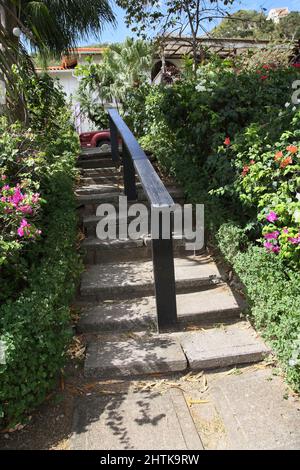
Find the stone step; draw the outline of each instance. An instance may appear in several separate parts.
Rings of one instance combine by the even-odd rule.
[[[111,338],[102,336],[88,344],[85,365],[85,376],[101,378],[108,377],[116,378],[142,376],[154,374],[167,374],[184,371],[188,369],[199,370],[215,369],[244,364],[256,363],[262,360],[270,353],[269,349],[257,335],[250,325],[246,322],[238,325],[230,325],[223,328],[214,328],[197,332],[175,333],[160,335],[147,334],[128,338],[124,334],[119,337],[115,335]]]
[[[94,148],[89,147],[91,148],[82,148],[78,158],[78,161],[87,160],[97,159],[108,158],[112,159],[112,155],[111,151],[105,151],[98,147]],[[150,161],[156,161],[155,157],[151,154],[147,152],[145,152],[148,157]],[[122,146],[119,146],[119,152],[121,158],[122,156]]]
[[[99,334],[104,332],[157,330],[156,300],[154,296],[129,300],[102,302],[83,307],[78,327],[79,333],[88,333]],[[195,324],[203,326],[212,325],[222,322],[236,321],[240,316],[241,310],[244,306],[240,298],[236,299],[229,287],[225,284],[203,291],[192,293],[177,295],[177,308],[179,324]]]
[[[88,148],[82,148],[78,158],[78,161],[87,160],[91,160],[103,158],[110,158],[111,160],[112,156],[111,151],[104,151],[102,150],[98,147],[93,147]]]
[[[91,184],[84,186],[83,185],[76,189],[75,194],[78,196],[87,196],[91,195],[93,196],[99,194],[105,194],[109,193],[122,192],[124,188],[122,181],[114,182],[113,183],[108,181],[101,184]],[[179,190],[175,187],[171,185],[166,185],[166,189],[170,192],[172,192],[175,194],[179,194],[183,197],[183,192]],[[136,186],[139,193],[143,191],[141,183],[137,181]]]
[[[89,265],[100,264],[113,261],[128,261],[142,259],[152,259],[152,242],[151,237],[147,234],[135,240],[129,239],[122,240],[118,239],[105,241],[94,237],[89,237],[84,240],[81,245],[85,263]],[[181,236],[173,235],[173,250],[175,255],[182,255],[201,254],[205,248],[201,250],[186,250],[186,243],[191,243]]]
[[[222,368],[230,366],[236,366],[242,364],[259,362],[272,352],[265,344],[248,322],[240,322],[237,324],[219,328],[215,328],[193,333],[183,333],[180,342],[188,361],[189,366],[191,370],[196,370]]]
[[[78,206],[86,205],[87,206],[97,206],[103,203],[119,203],[119,196],[124,196],[124,193],[119,191],[119,192],[115,191],[111,192],[107,191],[109,192],[105,192],[97,194],[77,195],[76,200]],[[183,198],[183,191],[177,188],[171,187],[169,189],[169,193],[173,199],[177,199],[182,200]],[[143,201],[147,200],[145,195],[142,189],[138,187],[137,191],[138,195],[138,201]]]
[[[101,184],[95,184],[83,185],[77,188],[74,195],[79,196],[87,195],[103,194],[119,192],[122,190],[121,186],[122,186],[120,181],[115,182],[106,181]]]
[[[104,156],[100,158],[87,158],[81,159],[77,161],[77,166],[82,169],[109,168],[114,166],[114,164],[111,157],[104,157]]]
[[[105,177],[117,176],[122,177],[123,173],[121,168],[116,168],[115,166],[111,165],[110,167],[106,168],[91,168],[81,169],[80,171],[82,178]]]
[[[146,336],[139,338],[114,337],[114,339],[110,340],[103,337],[89,343],[87,349],[84,371],[86,377],[126,377],[141,376],[150,374],[180,372],[187,369],[187,360],[178,340],[170,335],[164,335]]]
[[[81,298],[92,301],[115,299],[125,299],[142,297],[154,294],[153,265],[152,261],[136,260],[136,261],[104,263],[106,264],[88,266],[87,271],[83,273],[80,291]],[[189,292],[206,288],[222,282],[221,274],[210,256],[204,254],[199,256],[187,256],[183,258],[175,258],[175,272],[177,289],[178,293]]]
[[[101,176],[85,177],[81,177],[80,182],[81,185],[84,186],[92,185],[113,184],[119,183],[123,184],[123,177],[122,173],[118,174],[113,174],[110,176]]]

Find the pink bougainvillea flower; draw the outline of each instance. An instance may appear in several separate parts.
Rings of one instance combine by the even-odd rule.
[[[8,185],[4,185],[6,186],[3,186],[2,190],[3,188],[3,191],[7,191],[10,190],[10,186]]]
[[[287,167],[288,165],[293,164],[293,161],[291,156],[286,157],[282,162],[281,161],[280,168],[282,168],[283,169]]]
[[[24,214],[32,214],[33,210],[31,206],[29,205],[25,205],[18,208],[18,210]]]
[[[24,237],[24,229],[21,227],[19,227],[17,232],[19,237],[21,238]]]
[[[28,230],[30,226],[27,221],[26,219],[22,219],[20,226],[17,231],[19,236],[20,237],[22,238]]]
[[[282,151],[278,151],[278,153],[277,151],[274,157],[275,161],[278,161],[282,159],[283,157],[283,153]]]
[[[294,237],[288,238],[289,242],[293,244],[300,244],[300,235],[299,233],[297,237]]]
[[[245,165],[243,168],[242,175],[243,177],[247,175],[250,169],[249,166]]]
[[[253,165],[255,164],[255,160],[251,159],[253,160],[250,160],[250,164]]]
[[[226,137],[224,143],[227,147],[228,146],[232,144],[231,143],[230,137]]]
[[[273,243],[269,242],[265,242],[264,245],[264,247],[268,250],[272,250],[274,246]]]
[[[298,147],[294,145],[291,145],[287,147],[286,150],[292,154],[296,154],[298,151]]]
[[[290,231],[286,228],[284,228],[283,231],[284,234],[288,234],[289,232]]]
[[[40,198],[40,194],[38,193],[34,193],[36,194],[33,194],[31,199],[33,204],[34,204],[38,203]]]
[[[2,175],[1,178],[2,181],[4,181],[8,178],[7,177],[6,175]]]
[[[277,239],[280,233],[279,231],[273,231],[275,232],[268,233],[264,235],[264,238],[268,240]]]
[[[277,253],[281,252],[280,251],[280,247],[277,245],[276,245],[272,247],[272,252]]]
[[[266,219],[267,221],[272,223],[276,221],[277,219],[278,221],[278,216],[274,211],[270,211],[270,212],[266,217]]]
[[[23,201],[24,197],[19,187],[18,186],[15,190],[14,194],[11,200],[13,204],[17,206],[19,203]]]

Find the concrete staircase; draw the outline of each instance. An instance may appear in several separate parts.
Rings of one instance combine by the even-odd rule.
[[[83,274],[78,302],[82,312],[77,330],[85,335],[87,344],[85,376],[99,378],[134,377],[149,374],[180,372],[188,369],[195,370],[210,369],[260,361],[270,352],[248,323],[239,319],[243,303],[226,283],[212,257],[205,251],[196,255],[184,251],[184,239],[174,239],[175,266],[177,290],[178,320],[178,330],[158,335],[157,330],[152,261],[151,256],[151,241],[147,233],[138,240],[118,240],[103,242],[96,237],[96,226],[101,218],[95,216],[99,203],[110,203],[116,205],[123,190],[121,171],[113,166],[110,155],[92,151],[79,156],[78,164],[81,169],[81,182],[76,194],[85,239],[81,245],[85,254],[86,270]],[[167,187],[176,202],[183,202],[183,193],[172,185]],[[138,200],[145,201],[143,190],[138,187]]]

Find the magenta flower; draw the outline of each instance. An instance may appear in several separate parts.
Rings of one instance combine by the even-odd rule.
[[[273,246],[272,251],[275,253],[279,253],[280,252],[280,248],[277,244],[276,246]]]
[[[272,250],[274,246],[271,242],[266,242],[265,241],[264,246],[267,250]]]
[[[26,229],[28,230],[30,226],[27,221],[26,219],[22,219],[20,226],[17,231],[20,238],[24,237],[25,233],[26,233]]]
[[[283,233],[286,234],[290,233],[289,232],[289,230],[287,229],[283,229]]]
[[[35,193],[34,195],[33,193],[32,199],[32,203],[34,204],[38,203],[40,198],[40,194],[39,193]]]
[[[277,215],[274,211],[270,211],[270,213],[266,216],[266,220],[272,223],[276,221],[277,219],[278,221],[278,217]]]
[[[20,207],[19,208],[18,210],[24,214],[32,214],[33,210],[31,206],[29,205],[25,205]]]
[[[23,201],[24,197],[19,188],[17,187],[15,190],[14,194],[11,200],[14,205],[16,206],[21,202]]]
[[[264,238],[268,240],[270,240],[277,239],[280,234],[280,232],[278,231],[273,231],[275,232],[268,233],[264,235]]]
[[[287,239],[293,244],[300,244],[300,235],[299,233],[297,237],[292,237]]]
[[[10,186],[8,185],[4,185],[6,186],[3,186],[2,190],[4,191],[8,191],[10,188]]]

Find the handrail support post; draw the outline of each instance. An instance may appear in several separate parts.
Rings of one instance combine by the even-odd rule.
[[[155,239],[152,238],[152,253],[154,272],[155,293],[156,297],[157,314],[158,328],[159,332],[173,328],[177,325],[176,285],[173,248],[172,231],[172,223],[170,225],[170,236],[168,239],[164,239],[162,235],[162,214],[160,211],[159,218],[159,237]],[[172,221],[172,214],[170,214],[171,220]]]

